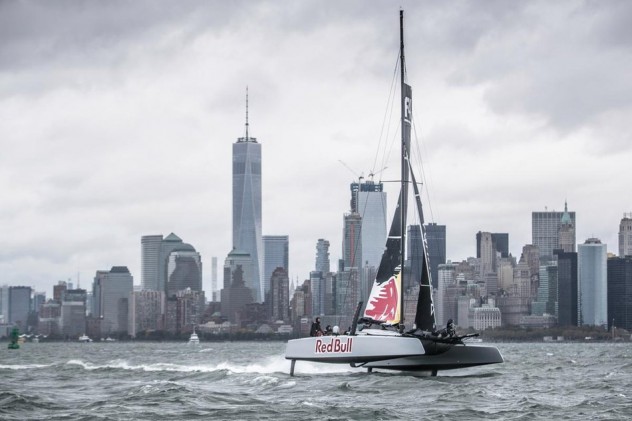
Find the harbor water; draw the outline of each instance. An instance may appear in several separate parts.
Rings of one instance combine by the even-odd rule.
[[[384,371],[370,373],[347,366],[297,362],[295,377],[289,375],[290,362],[283,358],[285,342],[202,342],[198,345],[170,342],[50,343],[24,343],[20,350],[8,350],[4,342],[0,351],[0,420],[187,420],[192,419],[247,420],[452,420],[498,419],[507,420],[557,419],[632,420],[632,343],[495,343],[505,358],[504,364],[441,372],[435,377]]]

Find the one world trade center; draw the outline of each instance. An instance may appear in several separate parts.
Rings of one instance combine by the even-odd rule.
[[[238,139],[233,145],[233,247],[238,250],[249,253],[252,260],[252,279],[244,279],[246,286],[252,289],[253,297],[257,302],[262,302],[264,297],[262,287],[261,277],[263,262],[262,222],[262,183],[261,160],[261,144],[254,138],[249,136],[248,117],[248,96],[246,96],[246,113],[245,136]]]

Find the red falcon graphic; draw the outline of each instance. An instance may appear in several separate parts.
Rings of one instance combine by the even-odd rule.
[[[379,286],[379,289],[376,293],[371,295],[364,315],[378,321],[385,321],[393,320],[396,316],[399,300],[395,276],[393,276]]]

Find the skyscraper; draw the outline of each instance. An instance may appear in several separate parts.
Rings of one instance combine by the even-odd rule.
[[[492,240],[492,234],[488,232],[479,232],[476,234],[477,248],[477,258],[481,259],[480,272],[481,279],[487,274],[495,272],[496,260],[496,252],[495,245]]]
[[[479,231],[476,236],[477,246],[477,258],[481,258],[481,240],[483,235],[489,235],[490,246],[494,252],[500,253],[500,258],[506,258],[509,256],[508,245],[509,241],[508,239],[509,233],[487,233]]]
[[[600,240],[595,238],[588,238],[585,243],[578,246],[578,267],[579,289],[578,293],[579,297],[579,321],[580,325],[607,326],[607,249],[606,244],[602,244]]]
[[[160,248],[162,243],[163,237],[162,235],[149,235],[141,237],[141,285],[143,290],[159,290],[158,284],[159,274],[158,276],[159,270]]]
[[[325,277],[321,271],[310,271],[310,282],[312,302],[312,309],[313,315],[325,315],[325,295],[326,290]]]
[[[174,251],[169,254],[167,265],[167,284],[166,288],[167,296],[173,296],[178,292],[188,288],[194,291],[202,291],[202,265],[200,253],[193,251]]]
[[[271,321],[275,321],[280,320],[285,321],[289,321],[289,278],[286,269],[282,267],[277,267],[273,272],[271,277],[269,294],[270,298],[269,302]]]
[[[61,307],[60,329],[62,334],[68,337],[72,337],[76,338],[81,335],[86,333],[86,299],[87,297],[86,290],[82,289],[67,289],[62,296]]]
[[[237,142],[233,144],[233,247],[247,253],[251,256],[253,266],[251,270],[253,283],[256,285],[254,299],[258,302],[262,302],[264,295],[264,287],[261,275],[263,271],[262,213],[262,171],[261,146],[255,138],[249,136],[248,109],[248,100],[246,96],[246,114],[245,137],[238,138]]]
[[[438,284],[437,293],[435,305],[436,326],[445,325],[450,318],[456,317],[456,294],[454,294],[456,283],[456,266],[451,263],[447,263],[438,266]]]
[[[211,280],[211,301],[215,302],[219,301],[218,275],[218,261],[216,256],[212,257]]]
[[[8,323],[9,315],[9,285],[4,285],[0,287],[0,323]]]
[[[576,244],[575,232],[576,228],[575,212],[568,212],[566,202],[565,204],[565,212],[546,211],[544,212],[532,212],[532,244],[538,247],[540,253],[540,257],[546,260],[550,260],[553,255],[553,251],[560,248],[560,231],[563,222],[563,218],[565,218],[564,222],[567,222],[567,217],[570,217],[570,222],[573,228],[572,233],[572,243]]]
[[[555,251],[557,257],[558,267],[558,325],[563,326],[577,326],[578,322],[578,256],[576,252],[565,252],[560,249]]]
[[[202,270],[201,257],[190,244],[184,243],[182,239],[171,232],[166,238],[161,235],[150,235],[141,237],[141,255],[142,266],[141,282],[142,290],[161,291],[173,295],[180,286],[189,287],[197,291],[202,290]],[[170,280],[170,276],[175,276],[174,280]]]
[[[421,230],[421,225],[409,225],[407,232],[407,241],[406,252],[407,250],[406,265],[407,273],[405,273],[404,282],[404,290],[407,290],[414,285],[418,285],[421,279],[422,270],[423,242]]]
[[[438,225],[435,223],[426,224],[426,234],[428,249],[428,254],[433,288],[437,288],[438,284],[438,266],[446,263],[446,225]]]
[[[26,330],[28,325],[28,317],[31,306],[31,295],[32,291],[31,287],[21,286],[9,286],[8,305],[9,309],[8,314],[9,315],[8,322],[16,324],[21,330]]]
[[[354,267],[359,270],[362,266],[362,239],[361,235],[362,225],[362,219],[360,215],[352,212],[344,215],[343,220],[344,227],[343,232],[343,252],[344,268],[349,268]]]
[[[126,266],[113,266],[110,271],[97,270],[93,286],[95,307],[99,312],[92,315],[102,319],[101,328],[101,333],[105,335],[113,333],[123,332],[127,332],[128,326],[128,313],[129,299],[130,295],[133,290],[133,278]]]
[[[608,259],[607,264],[608,290],[607,294],[608,308],[608,325],[611,329],[614,321],[615,327],[632,330],[632,254],[625,257],[617,257]]]
[[[278,268],[284,268],[287,274],[289,271],[289,236],[285,235],[264,235],[263,239],[264,265],[264,269],[262,278],[264,286],[264,293],[267,294],[270,290],[270,283],[273,272]]]
[[[559,248],[568,253],[575,252],[575,228],[574,221],[572,220],[567,208],[567,204],[565,201],[565,207],[563,215],[561,219],[561,223],[559,229]]]
[[[351,212],[359,214],[361,221],[361,252],[362,260],[359,267],[367,265],[378,268],[384,251],[387,234],[386,221],[387,197],[387,193],[383,191],[383,183],[375,183],[373,180],[367,180],[361,183],[351,183],[352,198],[351,203]]]
[[[224,266],[224,287],[221,291],[221,312],[232,324],[240,321],[246,305],[253,302],[254,289],[252,288],[252,284],[248,284],[247,279],[251,279],[252,261],[249,254],[245,252],[233,249],[227,256]]]
[[[628,214],[624,214],[624,216],[620,222],[618,237],[619,241],[619,257],[632,256],[632,213]]]
[[[532,314],[541,316],[545,314],[556,315],[558,287],[558,268],[556,262],[549,262],[549,264],[540,266],[539,276],[540,284],[536,301],[532,302]]]
[[[149,331],[164,330],[165,300],[165,295],[164,291],[142,290],[144,291],[135,291],[130,294],[129,309],[129,322],[128,331],[131,336],[135,337],[140,333]]]
[[[330,267],[329,248],[330,244],[328,240],[322,239],[318,239],[317,246],[315,270],[321,272],[326,273],[330,272]]]

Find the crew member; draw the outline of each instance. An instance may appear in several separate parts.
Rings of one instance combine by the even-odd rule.
[[[323,332],[320,323],[320,318],[316,317],[315,321],[312,323],[310,331],[310,336],[322,336]]]

